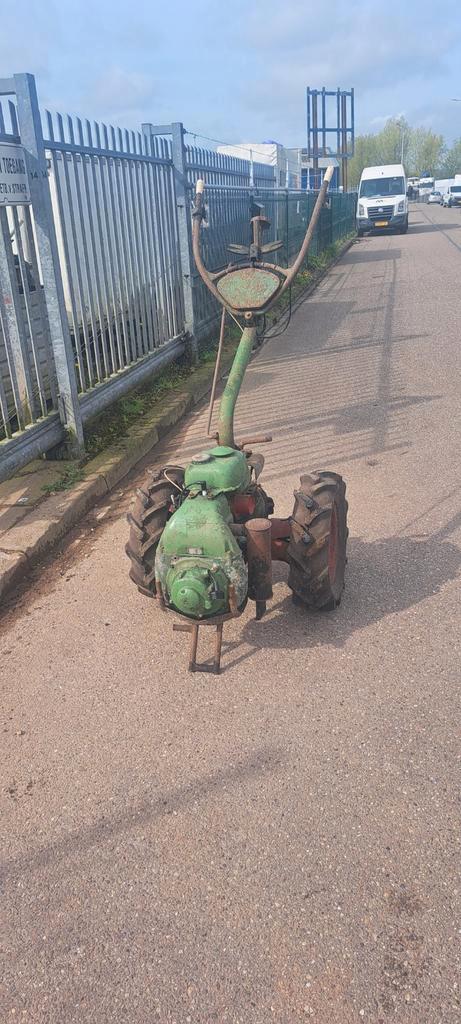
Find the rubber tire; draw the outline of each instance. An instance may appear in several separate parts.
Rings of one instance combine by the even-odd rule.
[[[409,224],[408,223],[408,216],[403,227],[399,230],[399,234],[405,234],[407,233]]]
[[[164,472],[182,488],[184,480],[184,468],[176,466],[167,466],[156,476],[148,476],[140,489],[137,490],[134,508],[126,517],[131,529],[125,550],[131,562],[129,576],[143,595],[154,598],[156,594],[155,579],[155,555],[157,546],[165,526],[171,514],[171,495],[175,488],[165,479]]]
[[[300,497],[296,497],[292,519],[292,528],[288,551],[290,569],[287,583],[293,592],[293,600],[311,609],[326,611],[332,610],[339,605],[344,587],[344,579],[347,560],[346,551],[348,537],[346,487],[342,477],[332,472],[319,472],[301,476],[300,494],[307,499],[308,504]],[[330,568],[330,550],[333,540],[332,525],[336,535],[336,555],[333,573]]]
[[[363,237],[365,233],[363,229],[357,229],[357,236],[358,238],[362,238]]]

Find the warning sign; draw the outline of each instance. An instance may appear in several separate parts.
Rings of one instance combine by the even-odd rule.
[[[25,155],[23,147],[14,144],[0,143],[0,205],[15,205],[30,203],[30,192]]]

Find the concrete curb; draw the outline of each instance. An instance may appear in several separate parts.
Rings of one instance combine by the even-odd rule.
[[[17,586],[33,566],[40,562],[93,505],[123,479],[138,462],[162,440],[169,429],[177,424],[210,392],[213,369],[212,365],[198,368],[177,392],[162,402],[162,408],[132,427],[124,440],[109,448],[87,464],[85,471],[85,479],[65,493],[54,494],[42,502],[24,519],[2,536],[0,544],[0,599]],[[347,242],[341,252],[324,271],[297,296],[292,305],[293,311],[314,291],[353,243],[353,239]],[[223,356],[220,378],[224,377],[232,362],[233,354],[228,353]],[[264,336],[267,341],[278,328],[278,323]]]

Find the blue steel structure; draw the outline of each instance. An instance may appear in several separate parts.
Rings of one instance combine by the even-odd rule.
[[[307,87],[307,159],[313,161],[314,188],[320,188],[321,175],[318,164],[319,158],[331,156],[341,160],[342,173],[341,175],[343,190],[347,191],[347,162],[354,154],[355,127],[354,120],[354,89],[343,90],[338,87],[336,90],[314,89]]]

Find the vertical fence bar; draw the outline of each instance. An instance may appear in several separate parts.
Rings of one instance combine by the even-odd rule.
[[[129,259],[128,244],[126,234],[127,215],[123,198],[123,189],[121,185],[120,176],[123,172],[123,159],[119,156],[114,156],[114,169],[115,191],[117,202],[117,224],[119,229],[117,233],[119,240],[119,249],[124,278],[127,303],[128,349],[127,356],[127,363],[136,361],[138,354],[137,348],[138,342],[138,337],[136,324],[137,314],[134,298],[134,291],[132,275],[132,270]],[[110,126],[112,147],[115,152],[117,148],[115,131],[114,127]]]
[[[133,310],[134,315],[131,322],[134,326],[134,359],[140,358],[144,354],[143,347],[143,326],[139,295],[136,249],[133,243],[133,235],[132,210],[129,193],[128,180],[130,172],[129,162],[121,157],[119,162],[121,187],[119,193],[119,201],[122,201],[125,235],[124,237],[128,271],[130,280]],[[117,130],[119,148],[120,152],[124,151],[123,135],[121,129]],[[114,150],[116,148],[115,133],[113,139]]]
[[[191,221],[187,185],[187,179],[186,156],[184,142],[184,129],[182,123],[177,122],[171,124],[172,134],[172,157],[173,161],[179,240],[179,249],[184,296],[185,330],[190,334],[193,359],[197,359],[197,344],[195,336],[192,267],[192,248]]]
[[[34,76],[26,74],[14,75],[21,143],[26,150],[30,179],[30,187],[34,216],[38,253],[41,267],[51,342],[54,355],[60,402],[59,409],[62,422],[69,432],[68,445],[75,453],[82,452],[84,443],[81,413],[78,398],[72,346],[65,304],[52,209],[41,123]]]
[[[48,378],[51,400],[53,408],[57,408],[57,398],[56,375],[54,360],[50,342],[48,316],[40,279],[40,274],[35,245],[35,240],[31,213],[29,205],[24,207],[24,218],[28,242],[29,257],[31,265],[33,278],[35,282],[37,302],[40,313],[43,335]]]
[[[127,193],[127,199],[130,212],[130,227],[129,234],[131,247],[133,251],[132,260],[138,297],[139,317],[139,329],[141,348],[141,355],[149,353],[149,339],[148,318],[144,285],[145,275],[143,271],[142,252],[138,216],[138,203],[133,182],[133,175],[136,170],[136,162],[129,159],[126,163],[126,175],[125,186]],[[126,129],[125,133],[125,149],[130,152],[130,135]]]
[[[90,157],[91,180],[92,185],[101,259],[102,298],[99,293],[98,271],[96,275],[101,324],[104,324],[104,315],[100,311],[105,309],[105,318],[107,322],[107,332],[110,353],[107,353],[107,343],[105,337],[105,327],[102,328],[104,332],[104,349],[105,359],[110,358],[110,364],[109,373],[114,373],[117,368],[117,360],[114,342],[114,329],[118,326],[115,302],[112,295],[112,305],[109,297],[108,268],[110,274],[111,268],[108,240],[105,236],[103,230],[101,211],[103,207],[102,197],[99,192],[96,167],[104,158],[100,155]],[[93,141],[90,121],[86,120],[86,130],[88,146],[93,149]],[[94,229],[92,229],[92,239],[95,263],[95,267],[98,262],[96,248],[94,240]],[[107,244],[107,254],[106,249],[105,240]]]
[[[80,331],[83,335],[84,357],[80,365],[82,391],[94,384],[95,378],[86,311],[86,307],[81,264],[79,252],[77,228],[74,210],[74,198],[72,190],[72,183],[68,165],[70,161],[74,169],[71,155],[66,151],[64,122],[62,115],[58,112],[57,117],[59,139],[63,143],[62,156],[65,190],[63,194],[62,220],[63,232],[67,239],[69,259],[68,266],[68,275],[73,278],[75,267],[76,294],[80,311],[80,322],[77,310],[74,326],[74,335],[76,346],[80,345]],[[70,233],[73,256],[73,263],[69,243],[69,232],[67,226],[67,210],[69,215]]]
[[[99,268],[99,264],[105,262],[98,259],[94,227],[92,198],[90,189],[87,165],[92,159],[82,152],[81,163],[88,225],[89,241],[89,252],[85,243],[85,260],[87,271],[89,294],[90,298],[93,332],[93,341],[95,352],[96,363],[100,380],[109,375],[110,371],[110,366],[105,331],[105,315]],[[84,147],[83,125],[80,118],[76,118],[79,144]],[[91,279],[94,270],[94,288],[96,299],[96,308],[97,316],[94,315],[93,302],[91,298],[92,288]],[[102,237],[99,236],[99,249],[102,254]],[[99,345],[98,338],[98,320],[99,324]],[[101,355],[103,364],[101,365]],[[89,258],[91,253],[91,262]]]
[[[81,390],[85,390],[86,386],[85,368],[80,336],[80,331],[71,263],[69,243],[64,204],[64,197],[60,174],[58,155],[55,151],[51,151],[51,157],[55,183],[59,222],[64,253],[64,260],[67,273],[67,280],[75,350]],[[64,182],[66,186],[65,196],[68,196],[68,180],[65,163],[67,156],[63,151],[60,155],[63,167]],[[53,122],[51,114],[47,111],[48,132],[51,140],[54,136]],[[60,126],[59,118],[58,114],[58,121]]]
[[[129,341],[126,319],[126,303],[122,276],[118,234],[116,229],[111,168],[114,164],[109,152],[108,135],[107,128],[103,123],[102,128],[104,148],[107,153],[107,157],[99,159],[99,165],[105,224],[108,245],[109,265],[114,306],[115,311],[118,291],[120,306],[120,322],[116,311],[116,333],[119,362],[119,370],[123,367],[125,361],[128,361]],[[101,149],[101,135],[99,126],[97,122],[95,128],[97,145]]]
[[[160,280],[162,300],[162,324],[163,342],[167,341],[170,330],[169,305],[167,274],[167,264],[163,226],[161,216],[161,197],[159,189],[159,177],[160,169],[158,165],[153,164],[150,166],[149,184],[151,209],[155,212],[154,229],[156,243],[158,274]],[[156,137],[149,136],[150,147],[151,153],[157,154]]]
[[[87,322],[86,303],[88,307],[91,330],[88,343],[88,363],[92,365],[92,373],[98,382],[103,379],[103,374],[98,344],[96,319],[94,306],[93,287],[89,259],[87,240],[87,225],[92,217],[86,218],[82,198],[80,167],[82,167],[86,158],[84,154],[79,155],[72,151],[71,155],[79,221],[78,220],[81,242],[80,246],[78,235],[75,236],[75,252],[76,260],[83,267],[82,310],[82,316]],[[75,138],[72,118],[68,115],[67,121],[70,144],[75,145]],[[70,195],[68,200],[73,201]]]
[[[146,233],[146,249],[149,278],[149,293],[153,324],[153,344],[156,348],[160,343],[161,333],[159,317],[159,310],[156,272],[155,245],[153,223],[153,214],[149,198],[149,164],[145,161],[140,161],[140,172],[142,199],[142,206],[141,217],[143,221]],[[148,141],[143,134],[140,138],[141,153],[145,148],[147,156],[147,145]]]
[[[152,351],[155,346],[155,334],[152,313],[152,305],[150,297],[150,274],[147,256],[146,237],[146,228],[145,221],[142,215],[142,194],[140,182],[140,160],[135,160],[131,169],[131,191],[134,208],[138,241],[139,257],[140,284],[145,322],[145,353]],[[132,150],[137,156],[137,138],[134,132],[131,133]]]

